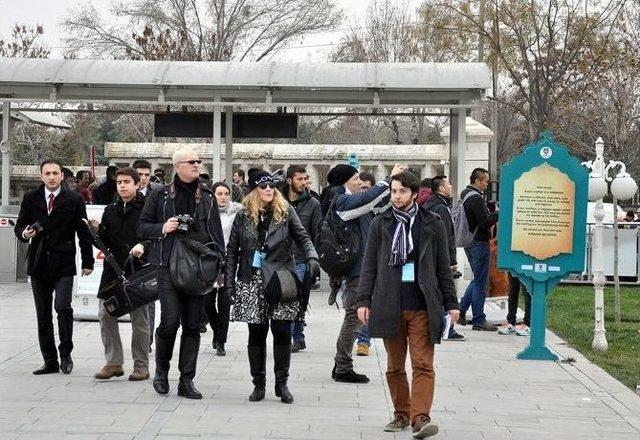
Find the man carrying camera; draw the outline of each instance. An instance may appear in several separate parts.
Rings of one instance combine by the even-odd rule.
[[[171,254],[179,235],[209,246],[220,255],[224,255],[224,241],[218,209],[212,192],[198,181],[201,161],[192,149],[185,148],[174,152],[173,163],[176,174],[172,183],[152,190],[147,199],[138,223],[138,234],[140,238],[150,240],[149,262],[158,266],[158,288],[161,307],[161,317],[160,324],[156,331],[156,369],[153,385],[158,394],[167,394],[169,390],[168,373],[178,327],[182,324],[179,360],[180,380],[177,395],[192,399],[202,399],[202,394],[194,387],[193,380],[195,376],[200,339],[199,329],[204,297],[192,292],[188,292],[177,288],[170,273],[176,268],[169,267]]]
[[[76,251],[75,236],[78,235],[82,260],[82,275],[86,276],[92,273],[94,261],[91,236],[83,220],[86,216],[85,202],[80,194],[62,187],[63,175],[62,166],[57,160],[45,160],[40,167],[42,183],[37,189],[27,192],[24,196],[14,231],[18,239],[25,242],[31,240],[28,255],[28,269],[35,301],[40,349],[44,360],[44,365],[32,373],[37,375],[61,372],[69,375],[73,368],[71,354],[73,347],[72,337],[73,329],[73,310],[71,306],[73,282],[76,271]],[[52,318],[52,300],[57,314],[58,325],[60,364],[56,350]],[[55,290],[55,301],[52,299]]]

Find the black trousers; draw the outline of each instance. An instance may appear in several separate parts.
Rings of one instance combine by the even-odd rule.
[[[509,285],[508,308],[507,320],[509,324],[516,325],[516,318],[518,306],[520,289],[523,290],[525,298],[525,309],[524,324],[530,327],[531,298],[524,285],[520,281],[518,277],[514,277],[509,273],[508,277],[509,279]]]
[[[204,297],[187,295],[182,294],[176,290],[173,284],[169,270],[165,267],[159,267],[157,272],[159,297],[161,308],[160,323],[156,331],[156,364],[167,368],[171,358],[178,329],[182,324],[180,363],[186,366],[180,369],[184,376],[192,378],[195,373],[195,362],[199,348],[200,336],[199,329]],[[182,371],[184,369],[189,371]]]
[[[271,320],[271,330],[274,341],[274,346],[279,345],[287,345],[291,343],[291,321]],[[266,344],[266,341],[269,330],[269,324],[248,324],[249,333],[248,346],[262,346]]]
[[[209,323],[213,331],[213,342],[225,344],[227,339],[229,325],[230,305],[230,301],[225,293],[223,288],[213,289],[213,291],[204,297],[204,310]]]
[[[73,333],[73,310],[71,306],[73,282],[73,276],[57,278],[43,278],[31,276],[31,283],[35,304],[37,320],[39,345],[45,363],[58,363],[58,354],[56,350],[53,325],[52,304],[57,314],[58,328],[60,343],[58,347],[60,358],[69,357],[73,349],[72,337]],[[55,300],[52,294],[55,290]]]

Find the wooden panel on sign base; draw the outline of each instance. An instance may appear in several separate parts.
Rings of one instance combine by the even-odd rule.
[[[520,251],[539,260],[544,260],[564,253],[570,255],[573,251],[573,233],[575,201],[575,185],[568,175],[547,163],[543,163],[522,174],[514,183],[513,206],[513,223],[511,247],[513,251]]]

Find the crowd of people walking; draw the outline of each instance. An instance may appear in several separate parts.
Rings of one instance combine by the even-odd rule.
[[[33,374],[72,373],[73,315],[71,296],[75,273],[76,234],[80,243],[82,276],[90,276],[94,264],[92,245],[105,247],[126,276],[144,263],[154,265],[160,309],[159,327],[155,328],[155,301],[131,310],[133,368],[128,377],[132,382],[151,378],[149,354],[154,351],[153,389],[160,395],[171,392],[168,378],[179,328],[177,395],[196,400],[203,397],[194,382],[202,332],[210,325],[215,355],[224,356],[230,321],[248,324],[247,357],[253,388],[247,398],[253,403],[265,399],[267,383],[267,335],[273,335],[274,393],[284,404],[295,402],[289,383],[292,353],[306,350],[305,321],[311,292],[323,272],[331,287],[328,305],[342,303],[344,316],[337,336],[333,368],[327,375],[337,382],[366,384],[370,378],[355,371],[353,354],[368,356],[372,338],[382,338],[387,355],[387,381],[395,411],[393,419],[383,430],[395,432],[411,428],[415,439],[428,437],[439,431],[430,414],[435,388],[434,349],[442,340],[465,341],[465,336],[454,329],[467,324],[466,311],[472,308],[471,330],[527,335],[529,322],[529,297],[524,325],[517,326],[516,313],[520,281],[511,278],[508,322],[498,329],[487,321],[484,310],[489,274],[489,240],[499,212],[490,212],[484,195],[490,174],[482,168],[474,170],[456,205],[452,204],[453,188],[444,175],[422,180],[404,165],[395,165],[389,176],[380,181],[348,164],[337,165],[327,173],[328,187],[319,195],[311,189],[306,168],[294,165],[279,175],[262,169],[236,170],[230,182],[212,182],[201,171],[201,161],[193,149],[183,148],[173,154],[174,175],[166,183],[164,174],[142,159],[125,168],[108,167],[106,178],[96,185],[90,173],[81,170],[75,177],[56,160],[45,160],[40,167],[42,185],[24,196],[15,230],[18,239],[29,242],[29,272],[35,302],[39,341],[44,363]],[[124,356],[117,320],[105,303],[124,281],[120,272],[105,264],[100,281],[98,314],[106,362],[95,374],[95,379],[106,380],[124,375]],[[473,271],[473,278],[459,304],[454,280],[459,277],[456,234],[465,226],[472,239],[462,247]],[[101,219],[87,219],[86,204],[106,205]],[[52,320],[52,303],[57,314],[60,343],[56,350]],[[413,368],[411,388],[405,368],[407,351]]]

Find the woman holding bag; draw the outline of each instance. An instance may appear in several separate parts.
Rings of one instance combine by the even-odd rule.
[[[244,200],[244,210],[236,215],[228,243],[225,276],[227,294],[235,300],[231,320],[247,322],[249,327],[248,354],[254,389],[248,399],[253,402],[264,399],[266,380],[266,340],[270,323],[274,344],[275,393],[283,403],[292,403],[294,399],[287,386],[291,352],[291,321],[301,319],[304,315],[308,302],[308,288],[301,287],[295,275],[295,263],[293,255],[293,241],[304,251],[307,263],[306,280],[317,277],[320,272],[318,257],[311,240],[295,212],[277,189],[272,175],[266,171],[258,171],[249,176],[249,184],[251,191]]]

